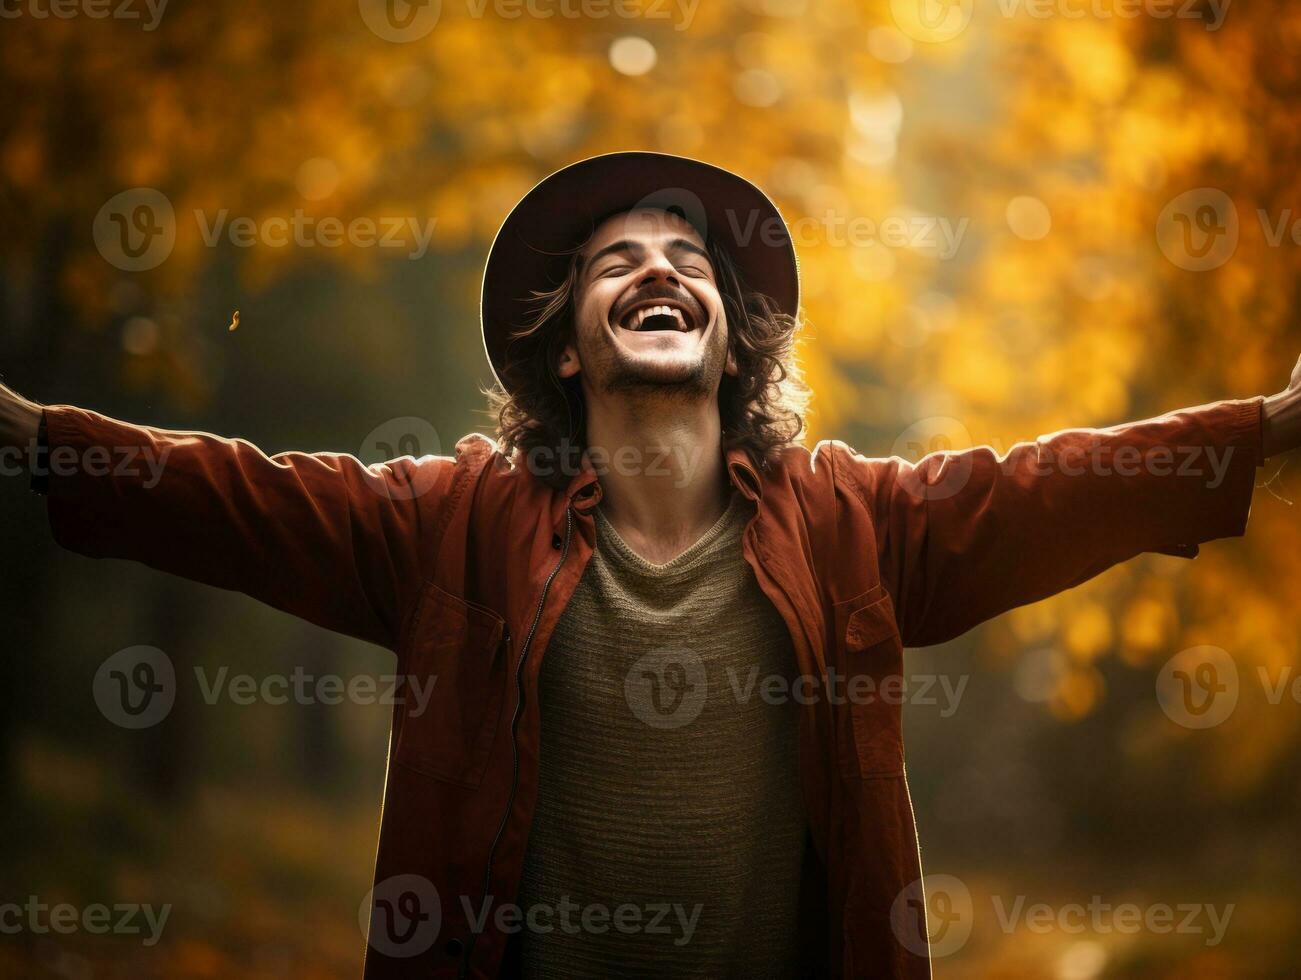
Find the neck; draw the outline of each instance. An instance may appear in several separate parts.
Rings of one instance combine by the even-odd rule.
[[[600,476],[602,491],[602,512],[632,549],[652,562],[663,563],[685,550],[720,518],[727,504],[729,484],[721,447],[721,427],[716,400],[667,397],[658,393],[629,397],[626,391],[613,398],[587,393],[587,442],[589,458]]]

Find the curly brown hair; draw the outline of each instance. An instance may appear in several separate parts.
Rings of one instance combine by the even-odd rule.
[[[795,356],[796,318],[779,310],[774,300],[746,285],[728,251],[713,238],[706,242],[729,327],[729,344],[739,370],[735,377],[724,373],[718,395],[723,451],[741,447],[760,470],[783,448],[799,441],[803,431],[809,393]],[[562,487],[575,470],[586,441],[584,402],[578,377],[562,378],[555,372],[560,353],[572,340],[576,297],[582,265],[579,245],[570,256],[567,274],[556,288],[532,292],[535,308],[528,322],[513,333],[499,375],[503,386],[485,392],[497,421],[497,437],[504,454],[523,453],[530,461],[540,454],[561,464],[537,469],[543,481]]]

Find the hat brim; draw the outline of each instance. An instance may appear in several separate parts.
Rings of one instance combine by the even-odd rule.
[[[565,278],[572,255],[609,216],[640,207],[678,210],[708,240],[719,241],[731,255],[746,286],[770,296],[782,313],[797,316],[799,297],[798,266],[789,231],[776,205],[755,185],[734,173],[694,159],[652,152],[620,152],[588,158],[561,169],[539,182],[509,213],[495,237],[485,268],[481,300],[481,323],[486,354],[500,383],[510,338],[537,312],[532,293],[557,287]]]

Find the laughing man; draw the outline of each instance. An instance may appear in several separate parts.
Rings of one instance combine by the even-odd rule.
[[[1201,542],[1244,533],[1257,465],[1301,442],[1301,372],[1281,394],[1198,406],[1126,426],[1062,431],[998,454],[985,447],[906,460],[863,457],[839,442],[801,446],[803,391],[791,351],[799,317],[796,257],[780,213],[762,192],[738,176],[697,161],[643,152],[584,159],[542,181],[509,214],[488,256],[481,307],[484,343],[497,380],[498,441],[468,435],[450,456],[405,457],[370,467],[345,454],[263,454],[246,442],[128,425],[76,407],[43,406],[0,388],[0,448],[28,456],[58,543],[91,558],[123,558],[254,597],[306,620],[393,649],[400,674],[433,689],[428,704],[395,706],[365,977],[929,977],[919,859],[905,772],[899,699],[872,695],[903,675],[903,647],[941,643],[1010,608],[1055,594],[1145,551],[1194,557]],[[157,462],[158,467],[91,465],[108,453]]]

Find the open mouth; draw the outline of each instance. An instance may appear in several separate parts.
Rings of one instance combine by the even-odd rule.
[[[645,303],[635,307],[623,315],[619,322],[620,326],[625,329],[638,332],[665,331],[688,332],[696,328],[695,318],[688,308],[672,301],[657,300]]]

